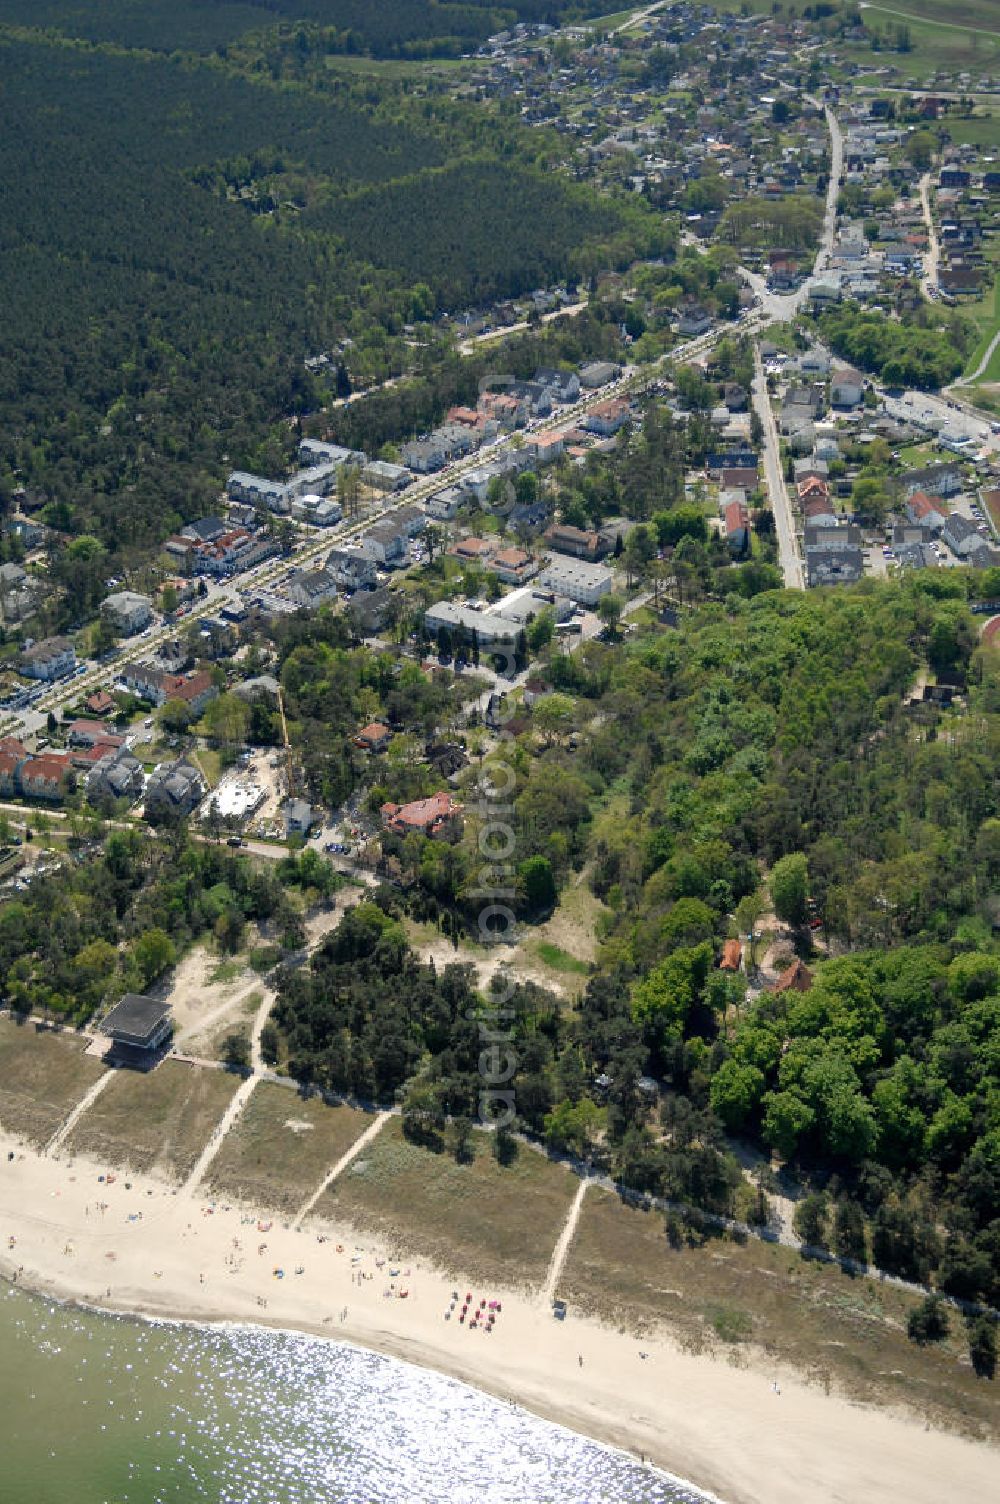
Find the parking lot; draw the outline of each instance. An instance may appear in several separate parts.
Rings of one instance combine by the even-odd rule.
[[[981,449],[1000,451],[1000,433],[994,432],[990,423],[975,417],[963,410],[958,399],[917,391],[907,391],[898,397],[885,397],[886,413],[900,421],[926,426],[933,432],[948,432],[966,436],[969,440],[969,458]]]

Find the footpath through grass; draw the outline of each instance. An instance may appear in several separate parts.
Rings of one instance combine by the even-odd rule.
[[[303,1099],[294,1092],[272,1083],[259,1083],[209,1171],[208,1184],[213,1194],[228,1195],[256,1208],[294,1215],[373,1119],[363,1112],[346,1106],[329,1106],[319,1097]]]
[[[66,1143],[68,1153],[85,1155],[107,1165],[131,1169],[136,1173],[157,1172],[170,1181],[181,1182],[187,1177],[239,1084],[239,1076],[167,1059],[150,1072],[120,1069],[92,1107],[81,1118]]]
[[[978,302],[964,310],[978,326],[981,332],[981,338],[967,364],[965,374],[968,378],[977,370],[991,342],[1000,330],[1000,269],[997,269],[992,289]],[[1000,344],[994,351],[985,369],[976,379],[978,383],[1000,382]]]
[[[794,1367],[819,1387],[841,1389],[855,1401],[909,1405],[927,1420],[974,1436],[1000,1436],[1000,1412],[992,1386],[974,1378],[968,1361],[964,1322],[955,1312],[950,1314],[951,1333],[944,1343],[919,1347],[906,1337],[906,1320],[918,1299],[892,1286],[846,1275],[835,1266],[805,1260],[795,1251],[750,1239],[743,1245],[728,1237],[709,1238],[702,1247],[670,1247],[662,1214],[629,1208],[610,1192],[592,1187],[585,1201],[558,1292],[569,1303],[637,1334],[661,1324],[686,1350],[712,1353],[738,1366],[749,1360],[751,1349]]]
[[[401,1258],[422,1258],[457,1276],[484,1283],[537,1289],[543,1285],[548,1266],[579,1182],[570,1171],[523,1147],[512,1165],[500,1167],[491,1154],[491,1134],[473,1133],[475,1159],[460,1165],[450,1152],[436,1153],[405,1140],[400,1120],[394,1118],[317,1204],[316,1215],[379,1236]]]
[[[38,1146],[46,1144],[72,1109],[107,1070],[101,1061],[84,1053],[89,1040],[73,1033],[39,1032],[33,1019],[20,1024],[3,1017],[0,1021],[0,1126]]]

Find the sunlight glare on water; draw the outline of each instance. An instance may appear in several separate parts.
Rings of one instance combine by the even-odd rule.
[[[8,1289],[0,1300],[0,1446],[3,1504],[182,1504],[204,1500],[217,1504],[442,1504],[670,1504],[702,1497],[639,1463],[452,1380],[376,1354],[320,1339],[252,1327],[200,1327],[140,1322],[63,1308]]]

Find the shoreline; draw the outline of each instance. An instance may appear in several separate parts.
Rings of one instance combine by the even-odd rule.
[[[637,1467],[642,1467],[675,1489],[697,1494],[702,1504],[731,1504],[691,1480],[679,1476],[649,1457],[637,1456],[625,1446],[573,1427],[564,1420],[527,1406],[510,1395],[489,1387],[485,1382],[467,1380],[454,1371],[395,1352],[363,1345],[345,1336],[302,1326],[289,1326],[265,1319],[240,1321],[225,1317],[194,1318],[176,1313],[116,1309],[29,1287],[26,1283],[11,1280],[4,1272],[0,1258],[0,1283],[19,1291],[30,1299],[47,1302],[64,1309],[151,1326],[182,1327],[198,1331],[207,1330],[271,1331],[290,1337],[304,1337],[387,1359],[419,1372],[432,1372],[464,1387],[520,1409],[531,1416],[581,1439],[588,1440]]]
[[[100,1165],[87,1160],[46,1159],[0,1129],[0,1276],[32,1294],[106,1314],[195,1325],[256,1326],[330,1339],[439,1372],[654,1467],[670,1482],[728,1504],[879,1504],[896,1497],[920,1504],[979,1490],[987,1497],[1000,1460],[1000,1448],[927,1428],[915,1416],[861,1406],[836,1393],[827,1395],[791,1370],[753,1355],[745,1368],[715,1357],[682,1353],[662,1331],[639,1339],[571,1310],[565,1322],[555,1321],[537,1294],[461,1282],[477,1299],[500,1299],[502,1311],[490,1336],[445,1317],[459,1282],[354,1229],[309,1222],[295,1231],[269,1215],[203,1195],[186,1197],[161,1180],[115,1171],[109,1184]]]

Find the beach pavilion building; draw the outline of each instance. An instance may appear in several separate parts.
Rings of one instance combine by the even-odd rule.
[[[173,1024],[169,1004],[144,995],[128,993],[110,1010],[101,1027],[101,1032],[111,1040],[114,1052],[125,1061],[147,1068],[154,1064],[160,1052],[172,1034]]]

